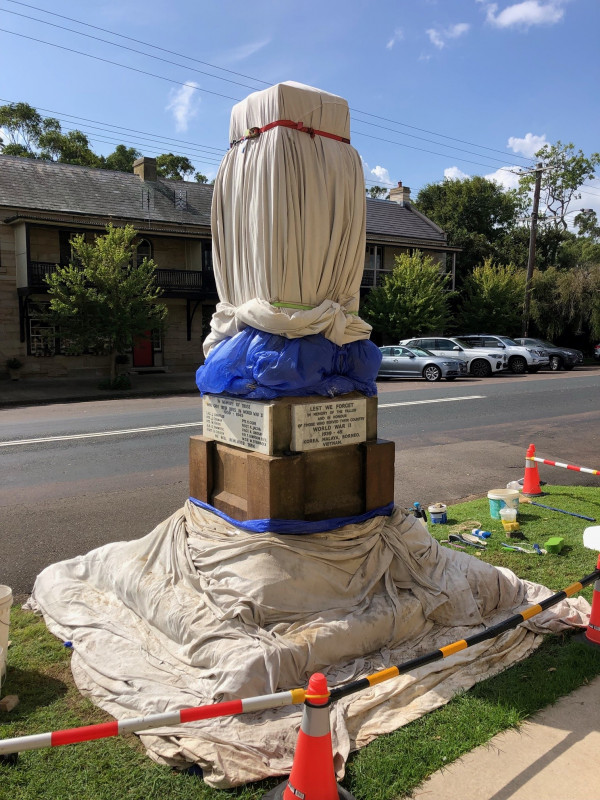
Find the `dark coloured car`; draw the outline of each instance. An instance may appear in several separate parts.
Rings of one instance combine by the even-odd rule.
[[[436,356],[432,353],[424,349],[416,347],[394,346],[380,347],[382,355],[382,360],[377,378],[396,377],[423,378],[427,381],[434,382],[444,378],[450,382],[458,377],[468,377],[466,361]]]
[[[571,370],[576,366],[583,363],[583,352],[572,348],[557,346],[547,341],[536,338],[518,338],[514,340],[523,346],[540,348],[547,351],[549,358],[549,370],[556,371],[562,369]]]

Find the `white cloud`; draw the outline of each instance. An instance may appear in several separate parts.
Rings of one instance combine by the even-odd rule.
[[[534,157],[536,152],[540,150],[545,144],[548,144],[545,134],[539,136],[528,132],[523,138],[513,137],[509,137],[507,146],[512,149],[515,153],[523,155],[525,157],[530,158]]]
[[[456,39],[468,32],[471,26],[467,23],[458,23],[443,29],[434,29],[436,28],[427,29],[426,32],[434,46],[441,49],[445,46],[448,39]]]
[[[170,92],[170,100],[165,109],[173,112],[177,131],[182,132],[187,130],[189,122],[197,113],[200,100],[195,90],[199,85],[193,82],[190,82],[176,90],[172,89]]]
[[[386,45],[386,49],[392,49],[397,42],[401,41],[404,37],[404,33],[402,29],[396,28],[393,35]]]
[[[462,172],[458,167],[452,166],[444,170],[444,179],[453,180],[462,180],[466,179],[470,177],[467,173]]]
[[[499,28],[509,28],[513,27],[525,29],[535,25],[550,25],[558,23],[564,17],[564,10],[562,6],[565,0],[526,0],[522,2],[513,4],[506,7],[498,13],[498,3],[484,3],[487,13],[486,18],[489,23]]]
[[[268,38],[242,45],[224,54],[219,59],[228,63],[234,63],[245,60],[255,53],[262,49],[270,43],[271,39]]]
[[[501,168],[492,173],[485,175],[485,178],[498,184],[505,190],[514,189],[518,188],[519,180],[519,176],[517,173],[523,168],[516,166],[513,167]]]
[[[377,165],[376,167],[370,170],[370,174],[375,177],[378,182],[384,185],[391,185],[392,183],[390,175],[388,170],[381,166]]]

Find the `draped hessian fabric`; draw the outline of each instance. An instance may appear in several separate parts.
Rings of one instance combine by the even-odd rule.
[[[215,182],[212,210],[213,262],[219,301],[211,323],[211,332],[204,344],[205,355],[222,339],[231,337],[247,326],[289,338],[320,334],[339,346],[369,337],[372,328],[357,315],[361,277],[364,269],[366,212],[364,177],[360,156],[349,143],[280,126],[267,130],[256,138],[242,140],[248,129],[285,119],[347,139],[351,136],[348,103],[342,98],[302,84],[286,82],[252,94],[233,108],[229,140],[235,143],[224,157]]]

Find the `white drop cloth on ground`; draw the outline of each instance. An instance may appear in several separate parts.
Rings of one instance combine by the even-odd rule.
[[[518,579],[512,572],[495,568],[467,554],[440,547],[420,521],[398,509],[392,515],[328,533],[301,536],[245,533],[190,502],[142,539],[105,545],[83,556],[49,566],[38,577],[28,606],[42,613],[51,632],[73,643],[72,670],[79,689],[99,706],[121,719],[306,686],[310,673],[323,670],[331,687],[402,662],[484,629],[550,594],[547,588]],[[334,751],[339,775],[349,752],[447,702],[454,694],[524,658],[541,643],[539,633],[586,625],[590,607],[582,597],[561,602],[517,629],[333,704],[331,714]],[[159,729],[141,735],[150,756],[159,762],[181,767],[192,761],[200,765],[209,785],[227,787],[290,771],[302,706],[291,707]]]
[[[212,331],[204,343],[205,356],[221,339],[232,336],[247,326],[291,338],[321,334],[338,345],[369,338],[371,327],[358,317],[360,283],[364,267],[366,234],[366,208],[363,167],[358,152],[348,143],[283,127],[275,127],[254,138],[233,146],[223,159],[215,183],[212,208],[213,265],[220,301],[211,322]],[[249,128],[286,120],[349,139],[350,121],[348,103],[342,98],[299,83],[285,82],[250,95],[231,110],[230,142],[239,140]],[[309,306],[308,308],[278,307],[273,303]]]

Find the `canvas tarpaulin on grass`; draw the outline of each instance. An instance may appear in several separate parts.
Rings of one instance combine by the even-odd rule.
[[[105,545],[83,556],[49,566],[38,576],[29,606],[42,613],[51,632],[73,642],[72,671],[79,689],[99,706],[121,719],[306,686],[311,672],[323,671],[332,687],[407,660],[473,634],[550,595],[550,591],[463,553],[439,546],[420,521],[398,509],[390,516],[320,534],[293,536],[244,532],[190,502],[140,540]],[[541,641],[540,633],[586,625],[590,607],[582,597],[557,604],[516,629],[444,659],[336,702],[331,709],[333,747],[339,776],[349,752],[447,702],[456,693],[526,657]],[[226,787],[290,772],[302,707],[290,707],[154,730],[141,736],[150,756],[158,762],[180,767],[199,763],[209,785]]]

